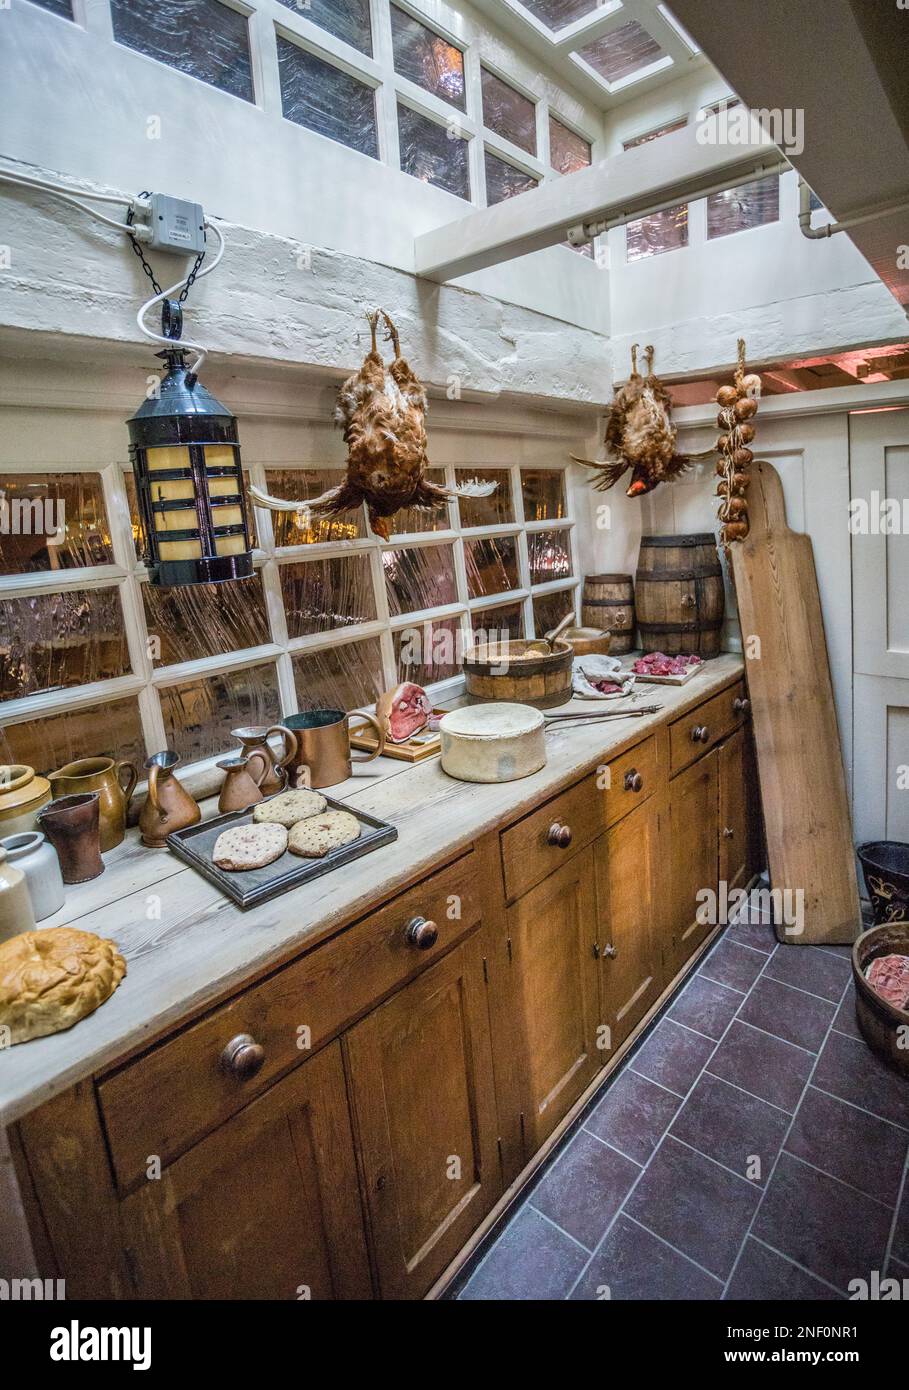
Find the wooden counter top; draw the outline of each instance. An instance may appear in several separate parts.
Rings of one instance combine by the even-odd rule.
[[[115,995],[96,1012],[65,1032],[0,1051],[0,1124],[11,1123],[67,1087],[152,1042],[154,1038],[254,978],[322,940],[455,855],[485,833],[518,818],[592,767],[638,742],[656,727],[725,687],[744,671],[741,656],[728,654],[709,663],[685,687],[643,686],[643,702],[661,705],[659,714],[547,731],[548,765],[530,777],[504,784],[480,785],[455,781],[443,774],[438,758],[414,766],[380,757],[328,794],[396,825],[399,839],[344,868],[244,913],[167,850],[145,850],[132,830],[122,845],[105,856],[105,872],[89,884],[70,888],[64,908],[41,927],[69,925],[114,939],[128,961],[128,973]],[[557,712],[600,709],[589,701],[575,700]]]

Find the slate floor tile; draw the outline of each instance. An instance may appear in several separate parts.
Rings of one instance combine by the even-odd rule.
[[[626,1212],[718,1278],[726,1279],[760,1197],[760,1190],[668,1136],[661,1145],[626,1204]]]
[[[647,1162],[673,1118],[681,1102],[679,1097],[630,1070],[623,1070],[585,1121],[585,1128],[636,1162],[642,1164]]]
[[[620,1215],[571,1295],[572,1300],[590,1300],[608,1297],[612,1300],[716,1300],[721,1296],[723,1285],[635,1222]]]
[[[732,1083],[768,1102],[790,1112],[795,1110],[815,1059],[810,1053],[748,1025],[735,1021],[710,1061],[709,1068],[710,1073]]]
[[[767,955],[772,954],[777,944],[777,940],[773,926],[768,923],[755,921],[741,920],[730,926],[726,934],[728,938],[742,945],[746,945],[763,952]]]
[[[669,1133],[762,1188],[771,1171],[791,1120],[787,1113],[706,1073],[699,1080],[673,1122]]]
[[[829,1036],[819,1058],[813,1082],[816,1086],[894,1123],[909,1127],[909,1085],[906,1080],[880,1060],[864,1042],[834,1031]]]
[[[851,966],[848,957],[842,957],[818,947],[798,945],[790,945],[780,948],[768,963],[765,974],[769,977],[822,997],[834,1003],[838,1003],[851,976]]]
[[[587,1256],[582,1249],[531,1208],[525,1206],[511,1222],[483,1262],[458,1295],[460,1300],[560,1300],[565,1298],[586,1262]]]
[[[713,1041],[677,1024],[667,1017],[663,1019],[631,1059],[631,1065],[636,1072],[662,1085],[681,1096],[686,1094],[709,1058],[715,1046]]]
[[[764,953],[744,946],[724,935],[699,967],[698,974],[744,993],[748,991],[769,960]]]
[[[909,1132],[859,1110],[843,1101],[809,1087],[801,1103],[791,1132],[786,1141],[787,1150],[825,1172],[892,1206],[896,1205],[909,1139]]]
[[[724,1297],[728,1301],[743,1300],[766,1301],[834,1301],[843,1298],[826,1285],[798,1268],[789,1261],[749,1236]]]
[[[846,992],[835,1017],[833,1026],[835,1030],[864,1042],[856,1017],[855,996],[854,984],[850,982]]]
[[[823,1043],[835,1012],[834,1005],[763,975],[756,983],[738,1012],[739,1019],[794,1044],[816,1052]]]
[[[668,1012],[668,1017],[717,1041],[721,1038],[742,1000],[740,993],[701,975],[695,975]]]
[[[534,1207],[591,1251],[596,1246],[641,1171],[641,1167],[582,1129],[573,1137],[560,1157],[534,1190],[530,1199]]]
[[[753,1228],[753,1234],[813,1273],[844,1291],[852,1278],[867,1277],[870,1270],[881,1270],[892,1216],[887,1208],[845,1186],[835,1179],[806,1166],[794,1157],[784,1152],[780,1157]]]

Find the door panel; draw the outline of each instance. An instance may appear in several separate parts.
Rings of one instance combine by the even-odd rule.
[[[123,1223],[139,1295],[150,1298],[222,1299],[354,1299],[372,1296],[350,1120],[339,1043],[334,1043],[308,1061],[164,1170],[160,1180],[151,1180],[122,1202]]]
[[[673,973],[681,968],[711,929],[710,924],[697,921],[699,905],[696,895],[705,889],[718,890],[717,816],[718,812],[718,751],[714,750],[670,782],[670,829],[671,893],[674,950]]]
[[[476,934],[353,1028],[348,1038],[352,1095],[356,1110],[381,1292],[384,1298],[419,1298],[426,1292],[497,1199],[501,1191],[489,1026],[480,935]]]
[[[523,1052],[525,1154],[530,1157],[563,1116],[607,1059],[597,1050],[598,998],[598,964],[593,952],[598,938],[593,853],[589,848],[565,864],[508,910],[509,928],[524,1042]]]
[[[739,730],[718,750],[719,804],[719,879],[726,882],[729,890],[745,886],[749,875],[749,824],[748,799],[751,792],[746,755],[746,735],[744,730]]]
[[[664,908],[658,890],[659,805],[655,799],[642,805],[598,841],[595,848],[599,932],[601,1001],[600,1020],[610,1028],[610,1050],[617,1048],[660,994],[663,986],[662,944],[665,936]],[[609,1060],[609,1051],[603,1053],[603,1061]]]

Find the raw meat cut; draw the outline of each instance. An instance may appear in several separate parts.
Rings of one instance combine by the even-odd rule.
[[[875,958],[870,964],[865,972],[868,982],[878,995],[898,1009],[906,1010],[909,999],[909,956],[891,954]]]
[[[432,711],[431,702],[423,689],[414,683],[404,682],[381,695],[376,703],[376,716],[385,733],[386,738],[395,743],[404,742],[428,725]]]

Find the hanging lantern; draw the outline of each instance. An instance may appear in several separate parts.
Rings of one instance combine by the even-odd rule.
[[[214,583],[251,577],[254,573],[236,419],[198,381],[185,362],[185,349],[177,344],[157,355],[167,362],[167,371],[155,396],[146,399],[128,423],[145,558],[151,582],[161,586]],[[167,337],[179,338],[182,314],[173,302],[165,305],[164,330]]]

